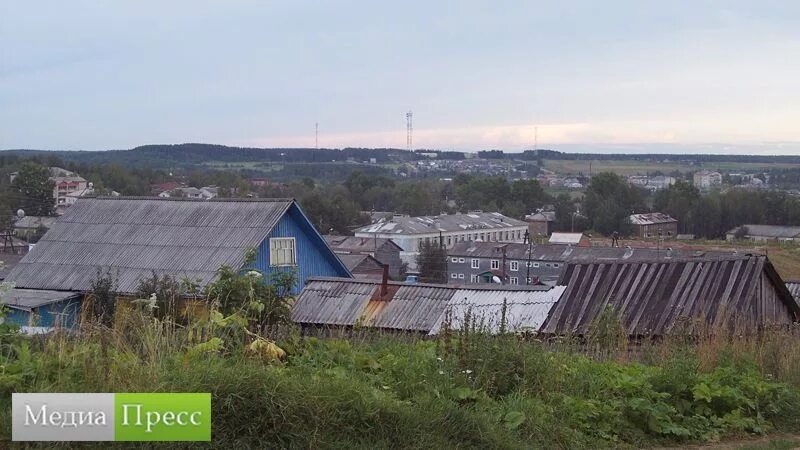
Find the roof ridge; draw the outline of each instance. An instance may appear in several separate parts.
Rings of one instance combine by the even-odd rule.
[[[211,202],[228,203],[226,202],[257,203],[262,202],[266,203],[291,202],[295,200],[294,198],[220,198],[216,197],[211,199],[199,199],[193,198],[171,197],[145,196],[99,196],[95,197],[83,197],[78,200],[137,200],[160,201],[166,201],[201,202],[206,203]]]

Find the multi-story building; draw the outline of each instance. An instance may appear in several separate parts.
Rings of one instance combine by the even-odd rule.
[[[530,244],[513,243],[507,244],[483,242],[467,242],[458,244],[448,251],[448,280],[452,283],[483,283],[522,284],[555,284],[567,263],[577,262],[590,263],[597,263],[619,261],[642,261],[671,260],[678,258],[710,257],[716,255],[726,255],[730,252],[710,252],[682,249],[662,248],[600,247],[582,247],[560,244]]]
[[[444,214],[436,216],[413,217],[401,215],[395,215],[389,218],[361,228],[354,233],[357,238],[389,238],[402,248],[401,257],[411,270],[416,268],[415,258],[423,242],[440,242],[448,249],[459,243],[473,241],[500,242],[523,242],[528,226],[526,222],[510,218],[497,212],[473,211],[465,214]]]
[[[88,186],[87,180],[79,176],[75,173],[58,167],[50,167],[51,176],[50,178],[54,183],[53,196],[56,208],[68,206],[68,195],[80,191],[86,190]]]
[[[707,170],[700,170],[702,171],[695,172],[693,176],[693,183],[697,188],[702,189],[708,189],[714,186],[722,184],[722,175],[718,172],[711,171]]]

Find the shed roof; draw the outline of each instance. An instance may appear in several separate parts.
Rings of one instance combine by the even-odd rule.
[[[707,324],[716,325],[728,324],[732,320],[740,321],[745,326],[753,327],[773,322],[790,323],[800,310],[766,256],[732,255],[727,258],[694,260],[623,262],[568,264],[558,283],[567,287],[560,301],[551,311],[550,315],[542,328],[542,332],[550,334],[586,334],[595,318],[609,305],[617,311],[628,334],[641,336],[669,334],[686,319],[696,320],[703,319]],[[762,286],[762,280],[768,280],[775,289],[776,297],[770,297],[766,288]]]
[[[28,311],[38,307],[62,301],[79,297],[80,293],[46,290],[40,290],[22,289],[14,288],[0,296],[0,303],[14,309],[19,309]]]
[[[394,216],[389,219],[359,228],[355,233],[397,234],[402,235],[427,234],[431,233],[488,229],[502,229],[527,226],[525,222],[508,217],[496,212],[471,212],[463,214],[444,214],[436,216],[422,216],[418,217],[400,216]]]
[[[506,303],[509,330],[528,328],[538,328],[549,310],[563,291],[563,287],[527,286],[411,284],[388,282],[386,297],[380,298],[381,283],[377,281],[339,278],[311,278],[293,306],[292,320],[298,323],[324,325],[352,326],[358,323],[379,328],[421,332],[435,334],[441,329],[443,321],[450,320],[452,328],[459,328],[464,314],[470,308],[474,317],[491,331],[497,331],[504,298]]]
[[[134,293],[141,278],[154,272],[198,280],[201,286],[211,281],[221,265],[240,267],[243,263],[246,250],[257,246],[265,239],[281,217],[294,204],[292,199],[264,199],[250,200],[228,199],[197,200],[147,197],[101,197],[78,199],[7,276],[7,280],[22,288],[88,291],[99,270],[109,268],[117,279],[119,293]]]

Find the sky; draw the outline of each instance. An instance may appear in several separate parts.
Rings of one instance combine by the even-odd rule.
[[[0,1],[0,149],[123,149],[145,144],[196,142],[259,147],[315,147],[315,123],[319,123],[319,147],[406,147],[406,112],[413,111],[413,148],[462,150],[547,148],[569,151],[680,152],[800,154],[800,2],[792,1],[543,1],[262,1]]]

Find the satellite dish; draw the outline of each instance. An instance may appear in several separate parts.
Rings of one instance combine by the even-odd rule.
[[[25,213],[24,210],[20,209],[18,209],[16,213],[17,217],[20,219],[24,218],[25,217]]]
[[[497,276],[493,276],[492,278],[492,282],[495,283],[499,284],[501,283],[501,279]]]

